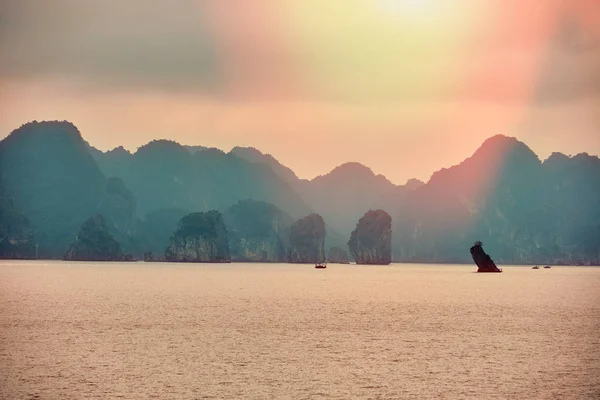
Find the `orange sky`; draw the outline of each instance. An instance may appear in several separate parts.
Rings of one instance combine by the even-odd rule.
[[[500,133],[520,138],[544,159],[553,151],[600,154],[600,3],[593,0],[451,0],[311,0],[236,2],[229,0],[183,0],[179,2],[130,0],[108,9],[103,1],[50,0],[45,2],[9,0],[0,6],[6,22],[0,26],[0,138],[29,120],[71,120],[90,143],[104,150],[123,145],[131,151],[155,138],[168,138],[184,144],[212,146],[227,150],[234,146],[252,146],[271,154],[303,177],[315,177],[346,161],[359,161],[399,184],[413,177],[427,180],[433,171],[458,163],[471,154],[487,137]]]

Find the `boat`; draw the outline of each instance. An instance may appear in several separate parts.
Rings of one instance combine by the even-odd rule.
[[[547,265],[543,267],[546,269],[550,269],[552,267],[548,265]]]
[[[539,269],[541,268],[537,265],[533,267],[531,268],[533,269]]]
[[[315,263],[315,268],[318,269],[323,269],[327,268],[327,267],[326,263],[317,263],[316,265]]]

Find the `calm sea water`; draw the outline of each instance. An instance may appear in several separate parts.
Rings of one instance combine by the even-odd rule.
[[[600,268],[572,267],[533,270],[528,267],[504,267],[504,274],[475,274],[475,266],[395,265],[382,267],[330,265],[326,270],[316,270],[311,266],[264,264],[196,265],[141,263],[1,262],[0,267],[0,397],[7,399],[30,398],[55,399],[84,398],[281,398],[285,399],[412,398],[600,399]]]

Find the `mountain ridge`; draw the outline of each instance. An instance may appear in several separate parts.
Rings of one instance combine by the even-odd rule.
[[[586,153],[569,156],[556,152],[543,161],[524,143],[513,137],[498,135],[488,138],[468,157],[459,164],[436,171],[426,183],[411,179],[404,185],[395,185],[384,176],[357,162],[345,163],[311,180],[299,179],[294,172],[273,157],[253,148],[236,147],[228,152],[202,146],[185,146],[171,140],[153,140],[131,153],[121,146],[103,153],[90,145],[72,123],[65,121],[33,122],[19,127],[0,142],[0,181],[15,210],[7,206],[7,215],[23,215],[36,233],[42,257],[70,242],[85,219],[101,210],[112,234],[130,250],[149,248],[165,241],[166,233],[148,239],[136,236],[146,228],[141,216],[153,215],[152,230],[171,225],[182,212],[224,211],[238,202],[248,199],[270,203],[297,220],[315,212],[323,217],[327,232],[326,245],[344,247],[359,218],[369,210],[384,209],[392,218],[393,261],[470,262],[465,250],[476,240],[482,240],[500,262],[592,263],[600,261],[600,210],[600,158]],[[164,214],[150,214],[163,209]]]

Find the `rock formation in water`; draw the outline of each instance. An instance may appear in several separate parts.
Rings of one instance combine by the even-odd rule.
[[[324,243],[326,232],[323,218],[317,214],[311,214],[293,223],[290,229],[290,234],[289,239],[290,243],[290,247],[288,251],[288,261],[292,263],[319,263],[325,261]]]
[[[334,246],[329,248],[328,256],[327,258],[328,262],[333,263],[345,264],[349,264],[349,259],[348,254],[346,250],[342,248],[337,246]]]
[[[369,264],[386,265],[391,263],[391,218],[389,214],[382,210],[369,210],[358,222],[356,228],[352,233],[348,245],[352,255],[358,264]]]
[[[180,221],[177,229],[171,238],[170,243],[165,252],[165,260],[179,262],[231,262],[226,226],[225,227],[221,213],[213,210],[213,211],[193,213],[184,216]]]
[[[75,241],[71,244],[64,257],[65,260],[76,261],[117,261],[126,259],[121,249],[120,245],[108,232],[104,218],[99,214],[95,214],[83,223]]]
[[[285,262],[290,228],[292,221],[291,217],[270,203],[251,200],[244,200],[229,208],[223,215],[224,222],[227,228],[231,257],[233,261],[270,262]]]
[[[478,241],[470,248],[470,252],[474,261],[478,267],[478,272],[503,272],[495,264],[494,262],[488,254],[486,254],[482,247],[482,242]]]

